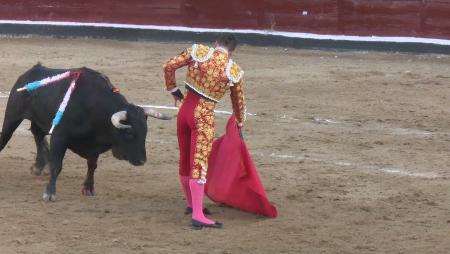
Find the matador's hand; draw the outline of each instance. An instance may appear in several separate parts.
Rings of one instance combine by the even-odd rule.
[[[182,103],[184,99],[184,95],[182,93],[179,88],[177,88],[172,91],[171,92],[172,95],[174,99],[174,104],[176,108],[177,106],[177,102],[180,102],[180,104]]]
[[[236,125],[238,129],[239,135],[242,141],[243,140],[244,140],[243,132],[242,131],[244,126],[243,123],[239,123],[239,121]]]
[[[183,103],[183,99],[179,97],[175,96],[173,96],[174,100],[174,106],[177,107],[178,107],[178,103],[179,101],[180,105]]]

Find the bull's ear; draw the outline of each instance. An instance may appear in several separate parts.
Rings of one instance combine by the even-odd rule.
[[[145,115],[156,118],[162,120],[171,120],[172,118],[172,117],[162,113],[156,111],[148,107],[142,106],[141,107],[144,111]]]

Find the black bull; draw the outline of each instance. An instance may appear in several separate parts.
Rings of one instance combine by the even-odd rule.
[[[55,129],[50,137],[50,147],[45,138],[51,127],[52,120],[71,82],[70,78],[62,80],[30,92],[26,91],[19,92],[15,91],[31,82],[68,71],[64,69],[50,69],[38,64],[19,77],[11,91],[6,110],[0,140],[0,152],[4,148],[16,129],[25,118],[31,121],[31,130],[36,144],[37,154],[34,167],[39,174],[48,163],[51,176],[43,196],[45,201],[56,200],[56,180],[62,169],[62,163],[66,150],[69,149],[87,160],[88,171],[83,189],[83,195],[94,195],[94,172],[97,166],[97,161],[100,154],[112,149],[113,155],[118,159],[128,161],[135,166],[142,165],[146,162],[146,154],[145,141],[147,133],[147,116],[163,119],[171,119],[166,116],[147,108],[136,106],[128,102],[125,97],[117,92],[107,77],[96,71],[87,68],[71,69],[80,73],[77,84],[60,123]]]

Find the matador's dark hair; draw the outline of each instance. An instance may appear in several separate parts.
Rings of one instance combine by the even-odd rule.
[[[236,38],[233,34],[222,34],[217,41],[221,46],[224,46],[233,51],[236,47],[238,43],[237,39]]]

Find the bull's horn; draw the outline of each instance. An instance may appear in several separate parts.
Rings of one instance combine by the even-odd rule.
[[[154,110],[149,107],[142,106],[143,109],[145,114],[148,116],[163,120],[169,120],[173,118],[165,114],[161,113],[158,112]]]
[[[130,128],[131,128],[131,126],[120,123],[121,120],[126,120],[127,118],[127,112],[125,111],[121,111],[114,113],[111,117],[111,121],[114,127],[121,129]]]

